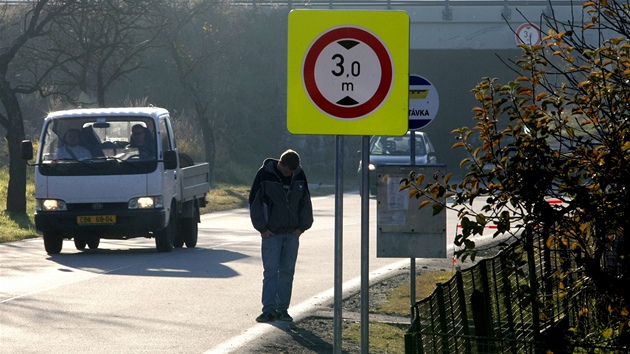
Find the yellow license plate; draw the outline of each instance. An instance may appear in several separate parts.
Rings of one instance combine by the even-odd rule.
[[[114,215],[97,215],[95,216],[77,216],[77,223],[80,225],[105,224],[115,224],[116,222],[116,216]]]

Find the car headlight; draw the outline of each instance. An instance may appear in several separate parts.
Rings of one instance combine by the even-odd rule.
[[[148,209],[163,208],[163,201],[162,196],[146,196],[144,197],[140,197],[131,199],[128,204],[128,209]]]
[[[67,206],[65,202],[65,201],[57,199],[36,199],[36,210],[39,211],[67,211]]]
[[[374,171],[376,168],[377,167],[373,164],[371,162],[368,166],[368,170],[370,171]]]

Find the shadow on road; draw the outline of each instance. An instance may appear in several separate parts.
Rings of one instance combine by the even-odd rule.
[[[71,272],[77,270],[116,275],[148,276],[157,277],[219,278],[228,278],[240,275],[226,264],[230,262],[249,257],[241,253],[224,250],[193,248],[176,249],[168,253],[156,253],[154,249],[104,249],[88,250],[79,253],[51,255],[48,259],[68,268],[59,270]]]

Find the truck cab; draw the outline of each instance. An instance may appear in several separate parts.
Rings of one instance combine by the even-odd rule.
[[[164,252],[183,245],[195,247],[197,239],[197,225],[200,207],[205,206],[205,196],[209,188],[209,171],[207,162],[184,167],[180,161],[168,111],[161,108],[145,107],[137,108],[77,109],[50,113],[44,120],[35,165],[35,187],[36,201],[35,220],[36,228],[43,232],[45,248],[49,254],[60,253],[64,239],[74,239],[76,249],[97,248],[101,238],[122,239],[141,237],[155,238],[157,250]],[[32,143],[26,140],[23,144],[23,157],[30,159],[29,148],[32,156]]]

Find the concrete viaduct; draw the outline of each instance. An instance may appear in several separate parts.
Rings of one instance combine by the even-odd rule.
[[[543,37],[549,30],[540,22],[543,14],[553,15],[558,20],[582,24],[582,2],[533,0],[529,1],[509,0],[480,1],[420,0],[335,0],[313,0],[306,2],[266,1],[254,2],[250,1],[239,2],[244,5],[279,8],[287,6],[292,9],[395,10],[405,10],[410,16],[410,45],[409,72],[427,78],[439,92],[439,110],[433,121],[421,129],[430,135],[437,152],[438,162],[446,163],[450,171],[456,176],[462,176],[466,173],[458,167],[461,160],[466,156],[463,149],[451,149],[456,140],[452,130],[463,126],[474,127],[472,108],[479,105],[471,91],[484,77],[497,78],[501,84],[513,80],[517,75],[507,63],[521,57],[523,51],[517,45],[516,31],[519,27],[533,24],[539,26]],[[530,35],[529,40],[538,39]]]

